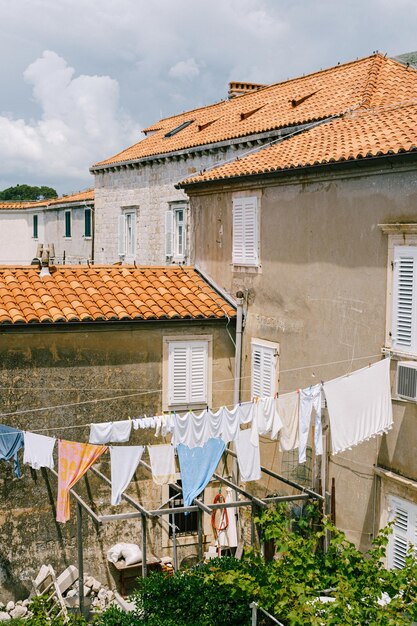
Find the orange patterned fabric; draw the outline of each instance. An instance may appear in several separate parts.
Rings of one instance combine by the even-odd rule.
[[[69,491],[103,453],[107,450],[107,446],[87,444],[63,440],[59,440],[58,445],[58,482],[57,511],[56,518],[58,522],[64,523],[70,519],[70,508]]]

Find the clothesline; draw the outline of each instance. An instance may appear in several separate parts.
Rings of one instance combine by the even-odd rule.
[[[6,413],[1,413],[0,418],[36,412],[72,407],[89,404],[95,404],[101,402],[107,402],[115,400],[162,392],[162,389],[148,389],[135,393],[94,399],[59,405],[20,410]],[[373,359],[382,356],[379,354],[372,355],[337,361],[319,364],[303,366],[298,368],[292,368],[285,370],[281,370],[280,374],[288,372],[299,371],[313,368],[353,362],[353,361]],[[0,387],[0,389],[40,389],[29,387]],[[234,378],[228,378],[215,381],[212,383],[219,383],[234,380]],[[32,432],[42,432],[45,430],[59,430],[59,428],[50,428],[37,430]],[[89,426],[89,424],[81,425],[66,427],[64,429]],[[51,388],[43,387],[42,390],[58,390],[58,388]],[[96,390],[100,388],[91,388],[84,391]],[[251,376],[240,377],[241,381]],[[77,391],[83,391],[83,389],[77,389]],[[61,391],[65,388],[60,388]]]
[[[343,377],[278,396],[256,398],[249,402],[237,403],[231,410],[224,407],[215,412],[208,407],[199,414],[188,411],[182,416],[174,412],[166,415],[91,424],[89,443],[83,443],[58,439],[58,487],[57,520],[63,522],[69,519],[69,490],[104,452],[110,450],[112,481],[112,504],[116,505],[130,482],[143,454],[144,446],[107,446],[108,443],[124,443],[129,441],[133,427],[156,428],[155,435],[172,433],[172,445],[150,446],[155,449],[154,460],[159,456],[159,473],[151,458],[152,474],[162,476],[163,482],[172,482],[175,475],[174,446],[177,450],[183,483],[184,500],[191,502],[207,485],[217,466],[227,443],[234,441],[241,477],[244,482],[259,480],[261,474],[259,440],[259,435],[270,433],[271,440],[281,433],[279,445],[282,451],[298,448],[299,463],[306,462],[306,449],[312,417],[316,425],[313,430],[315,455],[322,455],[322,434],[321,411],[323,390],[327,399],[333,455],[390,430],[392,423],[392,407],[390,387],[390,358],[375,363]],[[0,424],[0,458],[14,461],[16,475],[21,476],[17,452],[24,446],[24,461],[36,469],[54,466],[52,453],[57,439]],[[161,464],[169,455],[169,466],[163,469]],[[250,429],[241,429],[241,425],[249,425]]]

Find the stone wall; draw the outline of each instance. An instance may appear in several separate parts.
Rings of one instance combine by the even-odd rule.
[[[234,348],[222,322],[203,323],[182,323],[125,323],[66,328],[40,327],[2,328],[0,335],[0,410],[2,423],[28,430],[41,430],[46,434],[77,441],[88,441],[90,422],[157,414],[161,411],[162,395],[162,337],[171,334],[201,334],[213,336],[213,380],[222,382],[213,384],[213,406],[232,403]],[[42,563],[50,563],[59,571],[69,564],[77,562],[76,511],[72,502],[70,523],[60,525],[55,521],[56,479],[49,471],[35,471],[22,464],[22,478],[16,479],[10,463],[0,462],[0,600],[26,597],[32,581]],[[97,529],[84,513],[83,525],[85,570],[104,583],[113,585],[105,556],[109,547],[119,541],[141,543],[140,519],[106,524]],[[77,484],[77,490],[97,513],[106,514],[134,510],[128,505],[110,507],[110,488],[101,482],[91,471]],[[146,508],[158,508],[162,502],[161,489],[154,484],[146,470],[140,468],[127,492],[143,503]],[[168,552],[163,550],[161,524],[156,520],[148,524],[148,550],[161,557]],[[134,431],[129,444],[133,445],[157,442],[152,431]],[[97,465],[105,475],[110,476],[109,457],[105,454]],[[43,410],[14,415],[13,412],[39,408]],[[118,395],[131,397],[101,401]]]
[[[165,257],[165,214],[171,202],[187,200],[186,194],[181,190],[175,189],[175,184],[196,172],[237,156],[249,148],[229,148],[222,150],[214,150],[198,153],[193,156],[179,157],[174,160],[162,159],[162,162],[150,161],[126,167],[114,168],[110,171],[95,173],[95,262],[100,263],[113,263],[120,260],[118,252],[118,221],[123,207],[136,207],[136,263],[147,265],[164,265],[172,263]],[[189,255],[184,261],[189,264]]]

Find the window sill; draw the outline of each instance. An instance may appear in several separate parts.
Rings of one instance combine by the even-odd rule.
[[[381,348],[381,353],[392,358],[394,360],[404,360],[417,361],[417,353],[405,352],[400,352],[402,351],[387,346]]]
[[[87,241],[93,240],[92,239],[92,237],[91,236],[87,236],[83,235],[83,238]]]
[[[192,404],[172,405],[168,405],[166,409],[163,410],[173,412],[179,411],[177,412],[183,412],[199,410],[203,410],[207,408],[207,403],[199,403],[197,404]]]
[[[262,272],[262,266],[260,265],[245,265],[232,263],[231,265],[232,267],[232,271],[238,273],[248,273],[257,274]]]
[[[70,237],[64,236],[63,239],[67,241],[68,241],[72,240],[72,236]]]

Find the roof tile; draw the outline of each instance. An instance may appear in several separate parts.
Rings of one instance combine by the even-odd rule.
[[[38,267],[0,267],[0,324],[89,322],[111,320],[121,320],[191,318],[202,319],[235,317],[235,309],[206,283],[192,267],[145,267],[139,268],[127,266],[57,266],[51,268],[51,275],[40,278]]]
[[[98,163],[92,168],[131,161],[233,139],[308,123],[344,113],[354,108],[387,105],[417,97],[417,71],[377,53],[368,57],[301,77],[275,84],[238,97],[161,120],[147,130],[156,131],[136,144],[117,154]],[[166,133],[188,120],[194,120],[191,124],[171,137],[165,137]],[[210,121],[214,122],[202,130],[198,130]]]

